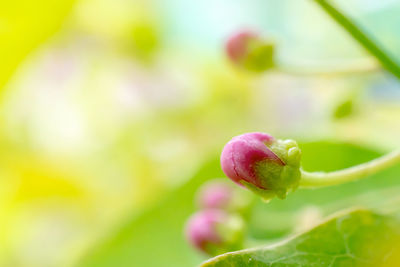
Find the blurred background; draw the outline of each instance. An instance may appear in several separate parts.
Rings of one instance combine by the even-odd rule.
[[[384,152],[400,146],[400,82],[379,68],[373,59],[321,10],[310,0],[210,0],[196,1],[174,0],[22,0],[3,1],[0,13],[0,244],[0,266],[195,266],[206,258],[185,244],[182,232],[184,222],[194,209],[193,194],[205,180],[223,176],[218,163],[219,154],[224,144],[233,136],[251,131],[263,131],[280,138],[294,138],[303,145],[305,169],[326,170],[344,167],[371,159]],[[263,213],[250,224],[254,238],[276,240],[293,231],[292,220],[304,211],[318,217],[353,203],[345,198],[352,192],[359,190],[357,201],[366,206],[393,188],[399,170],[390,170],[375,184],[368,180],[360,184],[295,194],[286,201],[275,200],[266,208],[260,204]],[[239,70],[230,64],[224,53],[224,41],[239,29],[253,29],[277,41],[276,58],[278,64],[294,70],[292,74],[273,70],[257,75]],[[400,0],[337,0],[337,4],[363,26],[400,61]],[[360,66],[368,67],[369,71],[349,74],[328,72]],[[371,188],[381,191],[364,195]]]

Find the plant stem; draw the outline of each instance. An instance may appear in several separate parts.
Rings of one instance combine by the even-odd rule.
[[[370,53],[381,63],[382,67],[391,73],[399,79],[400,79],[400,67],[382,48],[365,33],[349,18],[347,17],[333,5],[326,0],[313,0],[318,4],[339,24],[355,39]]]
[[[322,68],[320,67],[308,68],[278,64],[276,70],[281,73],[293,76],[330,76],[328,77],[336,76],[340,76],[362,74],[366,74],[375,72],[381,69],[380,65],[376,63],[375,64],[367,63],[363,62],[362,64],[359,63],[353,64],[350,66],[331,66]]]
[[[398,150],[366,163],[365,163],[345,169],[337,171],[329,172],[308,172],[301,169],[302,177],[300,181],[300,187],[305,188],[311,188],[322,187],[340,184],[352,181],[358,180],[367,176],[371,175],[395,165],[400,163],[400,150]]]

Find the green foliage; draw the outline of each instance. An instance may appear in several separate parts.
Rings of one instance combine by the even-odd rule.
[[[156,25],[154,25],[150,22],[144,22],[138,23],[132,26],[131,33],[130,43],[133,53],[140,59],[147,61],[151,59],[152,57],[160,47],[160,41],[159,34],[157,31]]]
[[[348,117],[353,114],[354,110],[354,101],[353,99],[349,99],[339,104],[334,111],[334,115],[333,113],[334,118],[339,119],[345,118]]]
[[[268,70],[275,66],[274,58],[275,52],[275,45],[272,41],[268,40],[252,40],[249,45],[249,51],[243,63],[244,68],[256,72],[260,72]]]
[[[139,216],[135,216],[103,240],[84,257],[79,266],[167,266],[180,267],[194,266],[204,259],[189,246],[184,239],[183,234],[184,223],[194,211],[194,197],[198,188],[207,180],[223,176],[219,162],[219,155],[215,155],[213,159],[204,165],[194,177],[187,183],[173,192],[156,206]],[[266,244],[272,243],[291,234],[297,223],[299,212],[311,205],[318,208],[324,216],[333,212],[350,206],[359,205],[371,208],[379,208],[383,205],[387,208],[388,190],[397,190],[395,186],[400,184],[398,177],[400,168],[391,168],[369,178],[352,183],[313,190],[298,190],[290,195],[284,200],[275,199],[267,204],[258,199],[249,223],[250,236],[254,239],[258,239],[259,243]],[[302,165],[308,171],[330,171],[348,167],[377,158],[381,154],[372,150],[349,144],[330,142],[301,143],[302,155]]]
[[[285,242],[275,246],[251,249],[220,255],[202,265],[204,267],[247,266],[263,266],[267,267],[271,266],[305,266],[309,267],[314,266],[322,267],[347,266],[382,266],[383,263],[390,267],[390,262],[395,261],[393,253],[393,248],[399,248],[398,242],[400,241],[400,223],[392,218],[380,215],[364,210],[358,210],[331,219],[326,222],[321,224],[313,229]]]

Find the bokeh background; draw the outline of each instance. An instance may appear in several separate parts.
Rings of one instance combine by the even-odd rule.
[[[365,51],[310,0],[210,0],[196,1],[174,0],[23,0],[1,2],[0,17],[0,266],[66,266],[195,266],[206,258],[186,245],[183,235],[183,223],[196,207],[193,198],[197,187],[206,180],[223,176],[218,163],[218,156],[224,144],[233,136],[250,131],[264,131],[281,138],[291,138],[300,141],[304,154],[303,166],[309,170],[331,170],[362,162],[400,146],[400,82],[381,70]],[[295,218],[319,217],[355,203],[372,206],[390,190],[396,190],[398,168],[383,173],[381,179],[309,192],[298,191],[286,201],[274,200],[266,207],[261,203],[257,217],[251,221],[251,232],[255,239],[277,240],[293,232]],[[223,48],[226,38],[239,29],[253,29],[277,41],[276,61],[294,72],[287,73],[274,70],[258,75],[236,69],[226,59]],[[337,0],[338,5],[361,24],[400,61],[400,0]],[[358,66],[366,67],[370,71],[350,74],[330,73],[331,70],[351,69]],[[358,191],[359,197],[348,199]]]

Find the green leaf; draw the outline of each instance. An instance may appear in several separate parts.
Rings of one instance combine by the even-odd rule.
[[[281,267],[288,266],[309,267],[316,266],[320,267],[349,266],[384,266],[396,266],[390,264],[396,262],[394,249],[399,249],[400,233],[400,223],[393,218],[375,214],[366,210],[358,210],[346,214],[335,217],[309,231],[295,237],[275,246],[244,250],[236,252],[227,253],[216,257],[203,264],[202,267],[251,266]]]
[[[347,100],[339,104],[334,111],[333,116],[336,119],[341,119],[346,118],[350,116],[354,113],[355,106],[354,99],[347,99]]]
[[[166,266],[182,267],[195,266],[204,259],[189,246],[183,237],[183,227],[186,220],[196,208],[193,202],[195,194],[200,185],[209,179],[224,177],[220,167],[219,155],[214,155],[212,159],[203,166],[186,184],[174,191],[157,205],[140,215],[134,214],[91,249],[82,259],[79,266],[147,266],[151,267]],[[262,245],[292,233],[299,211],[310,205],[317,206],[326,215],[338,210],[354,205],[363,205],[370,207],[370,201],[379,206],[386,200],[388,195],[396,195],[395,191],[389,194],[386,190],[397,190],[392,186],[400,184],[399,173],[399,168],[393,168],[365,180],[340,186],[329,187],[316,190],[299,190],[288,195],[287,199],[283,200],[276,199],[267,204],[260,200],[256,206],[249,226],[252,238],[263,239]],[[300,145],[303,153],[302,166],[309,171],[329,171],[347,167],[370,160],[381,155],[378,152],[355,145],[331,142],[314,142]]]

